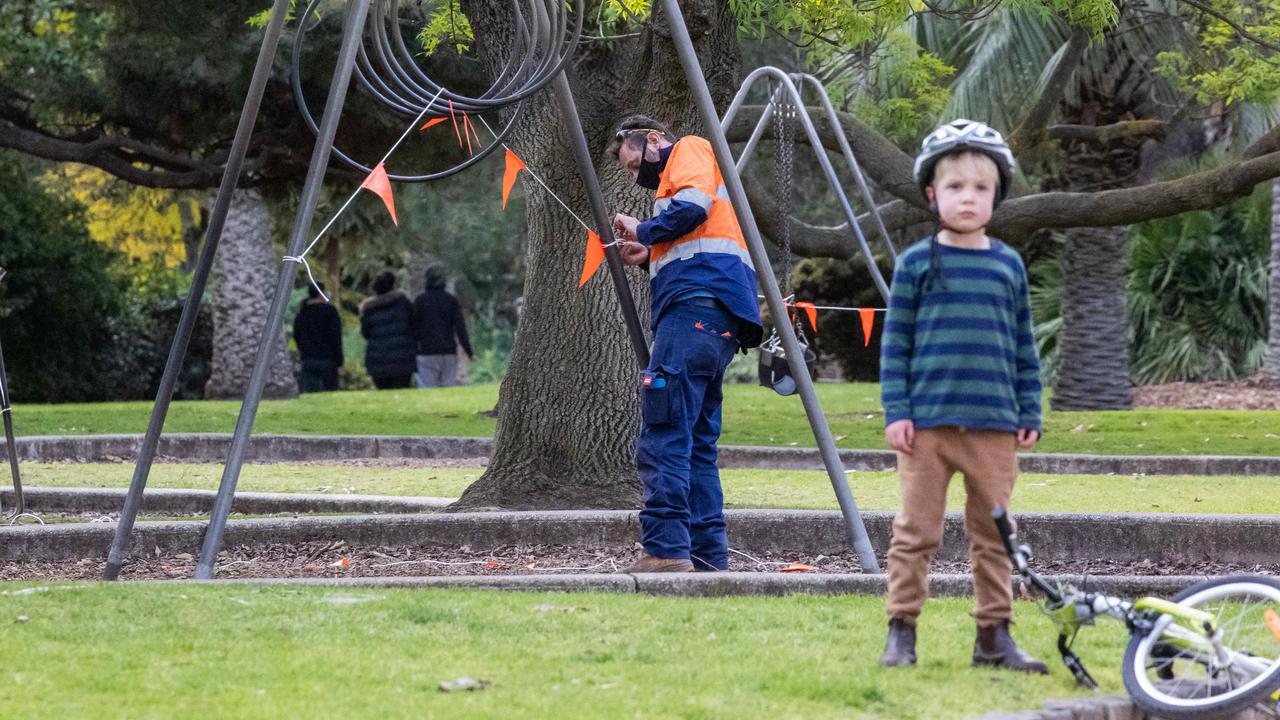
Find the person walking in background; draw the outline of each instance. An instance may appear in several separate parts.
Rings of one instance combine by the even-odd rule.
[[[417,386],[421,388],[454,386],[458,384],[457,351],[459,344],[470,360],[474,358],[460,304],[454,296],[445,290],[446,282],[441,265],[432,265],[425,270],[425,291],[416,297],[413,304],[415,323]]]
[[[360,304],[361,334],[366,340],[365,366],[377,389],[408,388],[415,368],[414,352],[413,305],[404,293],[395,289],[395,274],[386,270],[377,276],[373,284],[374,295],[367,298]]]
[[[302,304],[295,318],[293,326],[293,335],[299,352],[301,369],[299,384],[301,393],[339,390],[339,376],[344,364],[341,320],[337,309],[326,301],[321,292],[326,288],[322,282],[309,286],[308,297]]]

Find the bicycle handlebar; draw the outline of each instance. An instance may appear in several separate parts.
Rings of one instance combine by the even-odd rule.
[[[992,516],[1006,550],[1019,573],[1044,594],[1052,602],[1056,604],[1062,602],[1062,597],[1058,590],[1050,585],[1031,570],[1027,562],[1029,548],[1025,546],[1018,546],[1016,534],[1009,519],[1007,512],[1004,508],[995,508],[992,512]]]

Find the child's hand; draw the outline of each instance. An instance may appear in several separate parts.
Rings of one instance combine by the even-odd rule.
[[[911,454],[914,437],[914,425],[912,420],[904,419],[892,423],[886,427],[885,434],[886,443],[893,449],[907,454]]]
[[[1040,434],[1038,430],[1026,428],[1019,428],[1016,434],[1018,447],[1025,449],[1029,449],[1035,445],[1039,438]]]

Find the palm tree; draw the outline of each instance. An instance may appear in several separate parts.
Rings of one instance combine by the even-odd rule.
[[[281,259],[274,249],[271,237],[271,216],[262,194],[256,190],[236,191],[226,222],[223,240],[212,269],[214,328],[212,374],[205,387],[206,398],[229,398],[242,397],[247,386]],[[296,397],[298,391],[282,327],[273,339],[272,361],[264,394],[268,398]]]
[[[1263,366],[1263,373],[1276,382],[1280,382],[1280,178],[1272,182],[1271,237],[1269,307],[1269,329],[1267,349]]]

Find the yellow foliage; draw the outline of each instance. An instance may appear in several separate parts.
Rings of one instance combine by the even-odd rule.
[[[130,259],[148,259],[159,256],[168,267],[176,266],[186,260],[181,209],[185,204],[190,219],[199,217],[198,203],[189,193],[132,186],[96,168],[69,164],[58,167],[41,177],[41,183],[51,190],[73,198],[86,207],[87,229],[94,240],[126,254]]]

